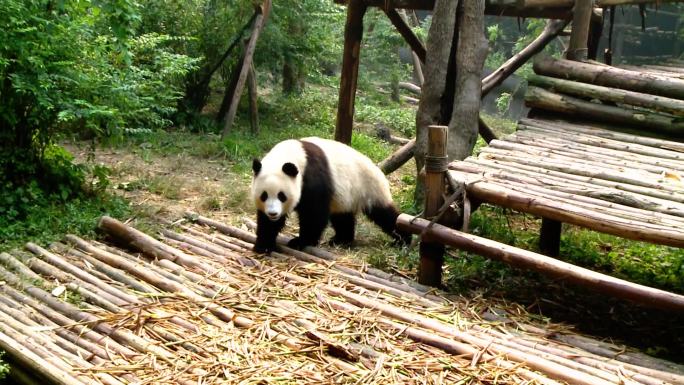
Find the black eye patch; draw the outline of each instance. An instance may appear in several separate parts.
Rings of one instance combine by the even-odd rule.
[[[278,194],[278,198],[281,202],[285,202],[287,200],[287,196],[282,192],[279,192]]]
[[[267,192],[265,190],[260,196],[260,200],[263,202],[265,202],[267,200],[268,196]]]

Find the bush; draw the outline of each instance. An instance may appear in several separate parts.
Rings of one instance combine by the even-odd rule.
[[[42,201],[65,201],[80,195],[84,179],[83,168],[72,165],[71,155],[53,144],[57,136],[75,132],[89,137],[122,135],[126,129],[159,128],[167,126],[179,97],[183,78],[193,67],[196,60],[176,54],[163,47],[174,38],[152,34],[134,37],[138,6],[134,0],[121,0],[105,2],[69,0],[57,2],[46,0],[5,0],[0,3],[0,66],[0,182],[0,215],[15,218],[23,216]]]

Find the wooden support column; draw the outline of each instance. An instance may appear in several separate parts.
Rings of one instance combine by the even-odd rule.
[[[340,84],[337,118],[335,134],[335,140],[347,144],[351,144],[354,110],[355,94],[357,86],[361,42],[363,33],[363,17],[366,11],[367,7],[366,3],[362,0],[349,0],[347,10],[347,15],[345,27],[343,59]]]
[[[562,226],[562,222],[546,218],[543,217],[540,231],[539,248],[541,253],[550,257],[556,257],[560,255],[560,239]]]
[[[229,101],[227,111],[223,120],[222,138],[229,132],[234,120],[245,83],[246,83],[248,73],[252,65],[253,56],[258,38],[264,26],[270,10],[271,4],[271,0],[265,0],[257,11],[258,13],[254,20],[252,32],[245,49],[244,57],[242,62],[233,94],[229,96]]]
[[[566,56],[569,60],[584,61],[588,58],[588,40],[590,24],[593,8],[593,0],[576,0],[573,12],[572,32],[570,38],[568,50]]]
[[[428,126],[428,144],[427,155],[425,159],[425,168],[426,172],[425,181],[426,190],[424,216],[431,221],[439,214],[439,210],[443,203],[443,195],[445,186],[444,177],[447,166],[447,126]],[[442,277],[442,266],[444,259],[444,245],[438,242],[431,242],[429,236],[422,236],[420,246],[420,262],[418,272],[418,283],[437,287],[441,285]]]

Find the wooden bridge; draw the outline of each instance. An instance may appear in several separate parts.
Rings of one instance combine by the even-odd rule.
[[[101,384],[338,383],[391,384],[430,383],[650,384],[684,384],[684,367],[651,358],[624,348],[580,336],[560,325],[535,323],[517,311],[508,312],[483,300],[450,297],[395,276],[339,259],[320,249],[310,248],[304,253],[282,247],[282,253],[259,257],[249,251],[255,238],[252,233],[193,214],[194,223],[182,221],[159,231],[159,240],[106,216],[98,225],[114,243],[105,244],[67,235],[65,243],[55,243],[47,250],[29,243],[26,250],[1,254],[0,291],[0,348],[8,353],[15,378],[37,377],[51,384]]]

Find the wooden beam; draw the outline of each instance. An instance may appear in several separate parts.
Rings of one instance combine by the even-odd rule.
[[[527,46],[504,63],[497,69],[487,76],[482,81],[482,98],[493,89],[501,83],[529,60],[533,56],[542,51],[546,46],[550,42],[566,27],[570,20],[555,20],[547,23],[541,34]]]
[[[362,0],[349,0],[348,4],[344,38],[344,50],[340,85],[336,127],[335,134],[335,140],[347,144],[351,143],[353,123],[355,96],[357,85],[361,43],[363,32],[363,17],[366,11],[367,7],[366,3]]]
[[[397,30],[409,45],[413,51],[419,58],[421,63],[424,64],[426,56],[426,50],[423,44],[413,32],[401,15],[397,11],[396,9],[386,9],[385,12],[388,17]]]
[[[573,10],[573,14],[572,31],[566,56],[568,60],[585,61],[588,57],[588,41],[591,18],[593,7],[593,0],[576,0]]]
[[[253,56],[258,38],[270,11],[271,5],[271,0],[265,0],[259,9],[259,13],[254,20],[252,32],[246,47],[242,64],[237,80],[236,86],[231,97],[227,112],[223,120],[222,138],[229,132],[234,120],[239,102],[252,62]]]
[[[443,204],[443,197],[445,186],[445,178],[447,150],[447,126],[428,126],[428,145],[425,170],[426,168],[425,184],[426,188],[424,213],[425,217],[434,220]],[[444,259],[444,248],[442,244],[432,242],[430,237],[422,237],[419,249],[420,257],[420,262],[418,270],[418,282],[422,284],[437,287],[441,285],[442,275],[442,267]]]
[[[617,68],[608,66],[577,62],[538,55],[534,62],[534,72],[540,75],[563,78],[598,85],[623,89],[684,100],[684,80]]]
[[[624,124],[641,128],[647,133],[661,133],[677,139],[684,139],[684,122],[680,122],[679,118],[662,114],[595,103],[569,96],[555,93],[536,87],[529,87],[525,96],[525,102],[527,106],[548,111],[553,111],[567,114],[577,117],[612,123]]]
[[[397,228],[419,234],[424,231],[432,240],[492,259],[508,263],[514,266],[532,270],[597,291],[620,298],[636,302],[646,306],[681,312],[684,312],[684,296],[633,283],[596,272],[545,256],[452,229],[435,223],[428,229],[430,221],[405,214],[401,214],[397,220]]]

